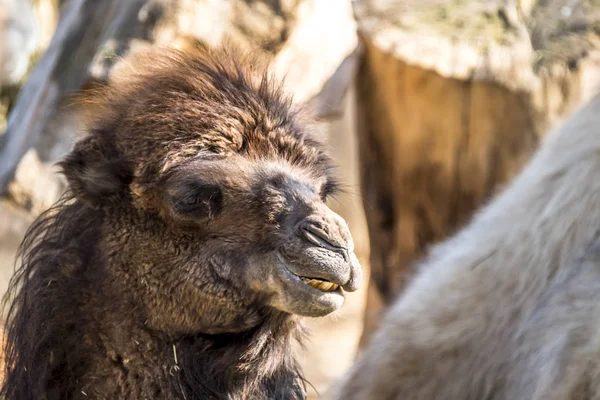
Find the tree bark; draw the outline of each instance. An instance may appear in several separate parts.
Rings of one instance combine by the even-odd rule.
[[[378,325],[381,313],[401,292],[413,274],[415,265],[431,245],[451,235],[471,218],[474,212],[520,169],[548,129],[594,93],[600,80],[596,72],[599,58],[596,29],[599,10],[582,1],[520,2],[504,0],[450,2],[439,0],[422,1],[412,0],[360,0],[353,3],[360,36],[366,50],[357,78],[359,154],[361,169],[361,185],[371,244],[371,275],[361,347]]]

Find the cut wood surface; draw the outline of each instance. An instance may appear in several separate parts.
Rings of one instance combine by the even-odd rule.
[[[594,93],[600,81],[597,25],[600,20],[600,5],[593,1],[555,0],[547,2],[500,0],[356,0],[353,5],[360,37],[366,48],[357,78],[358,96],[358,124],[362,190],[371,244],[371,277],[365,323],[364,343],[376,327],[381,313],[400,293],[429,246],[459,229],[483,203],[521,168],[548,129]]]

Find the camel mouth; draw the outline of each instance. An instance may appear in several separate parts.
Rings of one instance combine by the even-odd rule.
[[[295,272],[290,268],[289,262],[280,252],[278,256],[281,262],[284,267],[286,273],[294,277],[296,281],[303,283],[305,285],[324,293],[336,293],[342,294],[342,285],[338,284],[326,279],[301,275]]]
[[[333,282],[324,276],[314,277],[320,273],[311,274],[307,271],[306,275],[297,272],[296,265],[285,257],[281,253],[277,252],[276,272],[277,280],[283,285],[280,290],[273,292],[268,304],[280,310],[294,314],[311,317],[319,317],[327,315],[341,308],[345,301],[345,295],[343,287],[339,282]]]
[[[323,292],[334,292],[340,290],[340,286],[332,282],[325,280],[317,278],[302,277],[297,275],[303,282],[312,287]]]
[[[327,279],[301,275],[294,271],[290,264],[289,260],[279,252],[277,253],[280,263],[285,275],[292,279],[291,280],[296,282],[296,285],[300,285],[309,290],[310,292],[315,293],[339,295],[343,296],[343,290],[342,285],[333,282]]]
[[[312,292],[319,291],[315,293],[330,294],[339,295],[343,296],[343,291],[342,286],[330,281],[325,279],[303,276],[299,275],[291,270],[287,267],[287,263],[284,263],[284,268],[287,275],[295,279],[292,279],[307,289]]]
[[[288,268],[284,266],[285,272],[294,286],[306,295],[310,296],[314,305],[321,302],[328,304],[335,309],[340,307],[344,300],[345,296],[342,286],[321,278],[316,278],[301,276],[293,272]]]

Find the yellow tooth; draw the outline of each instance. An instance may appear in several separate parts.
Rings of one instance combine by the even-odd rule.
[[[338,285],[334,284],[335,283],[330,283],[329,291],[334,291],[338,289]]]
[[[316,280],[311,279],[306,282],[309,284],[309,285],[318,289],[320,288],[320,282]]]
[[[320,279],[314,279],[302,278],[303,281],[309,285],[319,290],[326,292],[333,291],[337,290],[339,286],[331,282],[319,280]]]
[[[336,289],[337,287],[338,286],[331,282],[321,282],[320,289],[326,292],[332,291]]]

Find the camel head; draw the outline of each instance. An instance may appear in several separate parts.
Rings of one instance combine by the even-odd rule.
[[[357,291],[363,278],[347,223],[327,206],[326,199],[338,191],[331,158],[278,85],[254,64],[221,50],[191,49],[155,51],[129,59],[106,86],[96,88],[81,98],[86,110],[86,135],[61,164],[75,199],[104,217],[98,245],[105,263],[107,279],[129,295],[132,306],[142,309],[148,326],[173,333],[207,333],[238,332],[256,325],[270,311],[315,317],[330,314],[344,305],[344,292]]]

